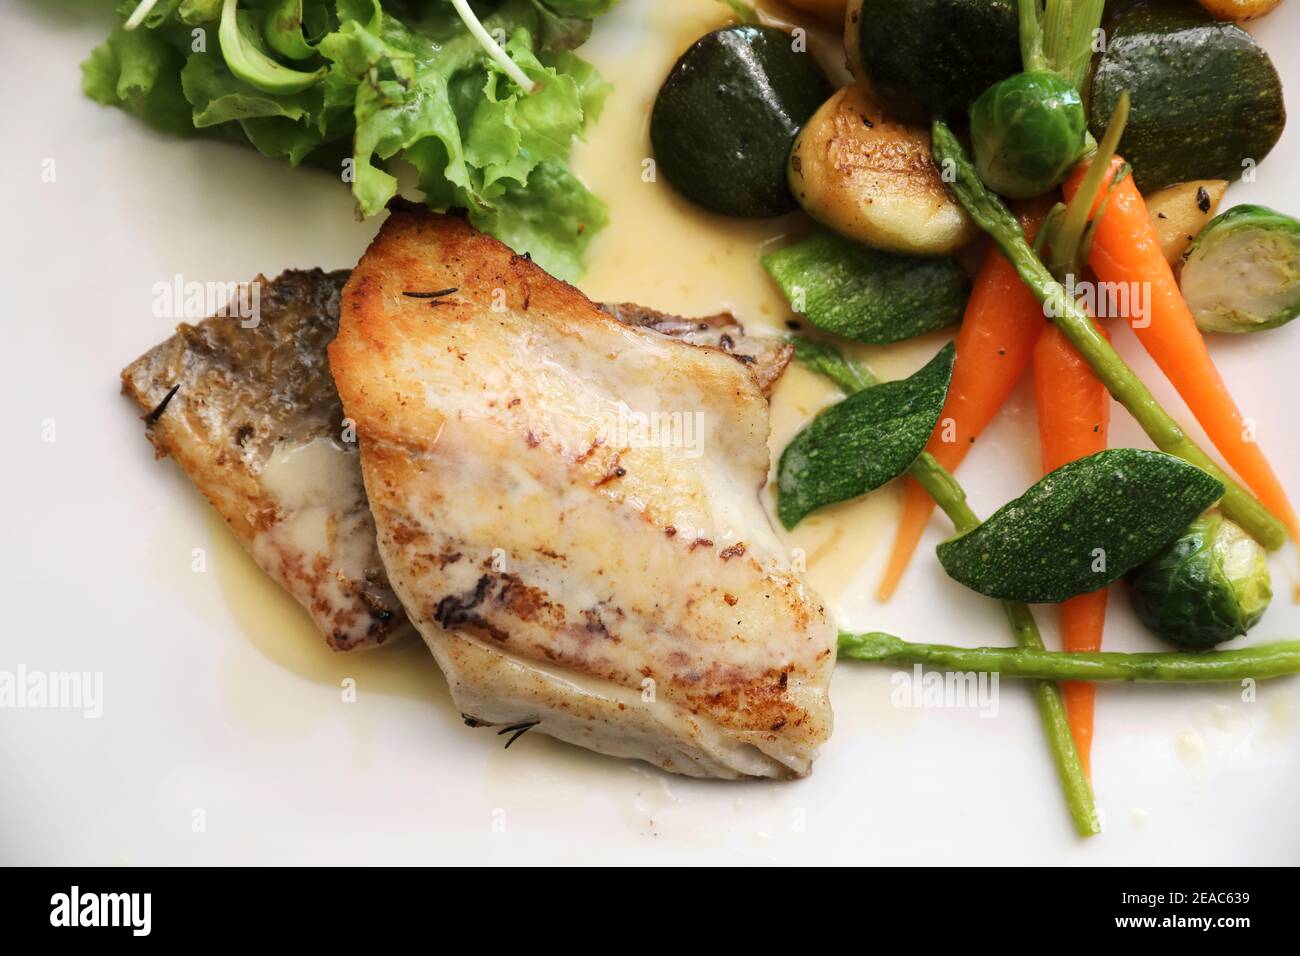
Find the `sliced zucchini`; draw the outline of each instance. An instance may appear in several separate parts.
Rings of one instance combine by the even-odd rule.
[[[1198,7],[1173,0],[1138,0],[1120,11],[1108,25],[1108,43],[1093,75],[1088,125],[1099,139],[1124,89],[1130,91],[1131,109],[1119,152],[1132,164],[1135,180],[1143,192],[1190,179],[1239,179],[1245,170],[1262,161],[1276,144],[1286,121],[1280,79],[1267,54],[1248,33],[1231,23],[1218,22]]]
[[[796,310],[818,329],[868,344],[883,346],[954,325],[962,319],[971,284],[959,263],[951,258],[902,256],[876,250],[825,231],[763,257],[762,263]]]
[[[955,355],[955,345],[949,342],[921,369],[908,378],[880,384],[858,392],[824,410],[793,438],[783,451],[777,466],[777,514],[786,530],[794,528],[807,514],[824,506],[859,497],[898,477],[918,458],[935,427],[949,389]]]
[[[929,131],[890,120],[858,83],[839,90],[815,113],[798,136],[790,154],[789,185],[799,203],[816,220],[847,237],[887,251],[934,256],[950,254],[974,239],[980,230],[948,192],[932,159]]]
[[[1130,448],[1115,448],[1093,454],[1052,471],[1020,497],[1002,507],[981,524],[938,545],[939,560],[950,577],[974,591],[996,599],[1033,603],[1056,603],[1105,586],[1163,550],[1205,509],[1223,495],[1223,485],[1205,472],[1169,454]]]
[[[787,186],[785,168],[795,134],[832,91],[812,55],[799,49],[787,32],[771,27],[733,25],[705,34],[681,56],[660,89],[651,114],[650,136],[659,170],[678,192],[705,208],[728,215],[753,218],[770,217],[792,211],[797,205]]]
[[[1162,250],[1171,267],[1181,268],[1183,255],[1195,237],[1215,215],[1228,185],[1225,180],[1197,180],[1168,187],[1143,197],[1159,236]]]
[[[1300,221],[1262,206],[1239,205],[1212,219],[1191,244],[1181,276],[1181,289],[1198,325],[1205,331],[1237,333],[1269,329],[1285,324],[1300,314]]]
[[[1022,70],[1017,0],[863,0],[858,20],[860,65],[874,94],[889,111],[907,121],[927,125],[935,118],[964,117],[973,100],[992,84]]]

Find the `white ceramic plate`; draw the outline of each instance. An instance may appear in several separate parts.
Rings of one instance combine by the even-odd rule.
[[[386,862],[1297,863],[1300,852],[1293,796],[1300,787],[1300,680],[1265,683],[1252,703],[1237,688],[1103,687],[1098,698],[1094,778],[1107,832],[1085,843],[1072,836],[1034,711],[1022,687],[1003,683],[997,712],[892,707],[889,671],[845,664],[834,681],[835,733],[807,781],[745,784],[688,781],[528,735],[506,753],[491,732],[465,729],[431,660],[418,643],[366,655],[331,655],[294,605],[252,566],[174,464],[154,462],[135,409],[117,394],[118,369],[170,332],[174,320],[152,315],[155,283],[173,278],[228,281],[295,266],[350,267],[378,224],[356,222],[348,192],[326,174],[286,168],[239,148],[166,139],[80,95],[78,63],[108,29],[98,6],[65,0],[15,0],[0,10],[4,83],[4,344],[0,351],[0,497],[6,508],[0,544],[0,670],[102,672],[102,717],[51,709],[0,709],[0,863]],[[580,173],[612,203],[614,225],[597,244],[584,288],[597,298],[631,300],[687,314],[731,307],[749,324],[777,324],[786,316],[756,262],[759,243],[779,238],[786,224],[736,225],[698,214],[642,175],[647,105],[673,57],[724,12],[713,0],[629,0],[599,24],[587,52],[618,85],[578,162]],[[949,582],[926,553],[944,532],[938,518],[900,593],[885,607],[872,598],[897,503],[890,492],[832,512],[790,540],[816,558],[810,573],[846,626],[964,644],[1006,642],[997,607]],[[1292,493],[1300,495],[1300,431],[1294,426],[1297,326],[1212,344],[1221,368]],[[1036,479],[1033,413],[1023,390],[960,471],[977,508],[985,514]],[[1300,124],[1292,125],[1253,183],[1234,184],[1227,203],[1253,201],[1300,213]],[[1300,91],[1300,1],[1288,0],[1254,29],[1273,56],[1292,98]],[[1273,558],[1277,599],[1252,640],[1300,636],[1294,550]],[[833,393],[794,371],[776,399],[774,444]],[[1154,648],[1117,593],[1105,641],[1115,649]],[[918,366],[939,338],[870,356],[885,375]],[[1122,411],[1116,411],[1113,444],[1147,444]],[[1159,377],[1123,331],[1118,345],[1152,383]],[[347,677],[356,680],[356,702],[341,699]],[[1187,417],[1167,387],[1157,393]]]

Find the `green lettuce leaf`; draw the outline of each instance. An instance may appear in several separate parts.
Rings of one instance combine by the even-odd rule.
[[[572,51],[590,34],[591,18],[607,12],[617,0],[503,0],[481,21],[536,89],[526,95],[472,36],[447,0],[303,0],[303,22],[313,24],[311,52],[295,44],[293,60],[283,56],[284,37],[266,37],[286,8],[284,0],[237,0],[238,30],[244,47],[319,80],[293,93],[255,88],[232,72],[215,29],[227,0],[160,0],[135,31],[118,28],[83,64],[83,88],[97,102],[119,107],[176,136],[199,134],[247,142],[268,157],[332,169],[351,188],[363,215],[377,214],[398,191],[395,164],[412,166],[430,207],[467,209],[471,221],[563,278],[578,277],[585,248],[607,220],[603,205],[567,168],[572,144],[598,114],[610,87],[592,66]],[[122,0],[117,7],[124,20],[136,7],[136,0]]]
[[[90,56],[82,65],[82,83],[85,94],[102,104],[118,106],[157,129],[173,135],[185,136],[194,134],[195,127],[191,120],[191,107],[183,93],[180,76],[184,58],[165,37],[148,30],[125,31],[119,26]]]
[[[484,209],[470,211],[470,220],[477,228],[496,236],[512,248],[525,250],[550,273],[562,279],[573,280],[582,274],[582,257],[593,236],[609,222],[604,203],[585,188],[563,164],[543,162],[533,170],[526,186],[511,183]]]
[[[590,19],[608,12],[617,4],[618,0],[542,0],[541,5],[548,7],[557,14],[563,16],[586,18]]]

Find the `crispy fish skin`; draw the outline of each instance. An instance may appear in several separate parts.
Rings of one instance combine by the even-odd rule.
[[[178,327],[176,333],[122,370],[122,388],[146,413],[147,434],[159,457],[171,456],[222,516],[257,563],[303,605],[332,648],[339,650],[376,646],[396,634],[406,617],[387,579],[376,544],[375,526],[364,494],[356,443],[346,441],[341,404],[328,368],[325,349],[337,330],[339,296],[349,272],[287,271],[271,283],[260,276],[251,287],[261,292],[257,319],[221,315]]]
[[[823,608],[794,572],[758,501],[769,465],[767,402],[748,365],[722,353],[620,323],[581,293],[457,219],[398,203],[344,290],[339,334],[330,347],[331,365],[345,410],[357,422],[363,473],[387,569],[402,602],[446,674],[457,706],[474,722],[528,727],[603,753],[644,759],[676,773],[727,778],[804,775],[832,729],[828,691],[836,634]],[[609,425],[647,412],[698,417],[703,431],[697,449],[628,440]],[[412,297],[411,290],[450,290],[433,301]]]
[[[698,318],[686,318],[630,303],[607,303],[600,307],[624,324],[647,329],[699,346],[720,349],[748,367],[764,395],[768,396],[793,357],[794,346],[779,338],[750,336],[732,313],[726,312]]]

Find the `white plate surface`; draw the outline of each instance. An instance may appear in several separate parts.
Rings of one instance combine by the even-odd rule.
[[[965,863],[1298,863],[1300,852],[1293,796],[1300,787],[1300,680],[1264,684],[1251,702],[1236,688],[1103,687],[1098,703],[1095,779],[1107,832],[1085,843],[1073,837],[1024,687],[1002,684],[998,712],[892,707],[889,671],[844,665],[832,686],[837,726],[810,779],[786,784],[693,782],[528,735],[504,753],[497,738],[461,725],[438,671],[419,645],[363,657],[329,654],[293,605],[260,577],[173,464],[154,462],[135,410],[117,393],[118,369],[168,333],[174,321],[152,315],[153,284],[174,276],[225,281],[293,267],[352,265],[378,222],[356,223],[349,194],[325,174],[291,170],[236,147],[168,140],[80,95],[78,64],[109,24],[95,5],[63,0],[14,0],[0,11],[4,78],[4,346],[0,350],[0,497],[6,512],[0,542],[0,670],[102,672],[103,715],[95,720],[71,710],[0,709],[0,863],[468,862]],[[780,320],[746,312],[772,300],[747,241],[647,185],[596,247],[588,291],[687,312],[733,306],[747,322]],[[648,92],[681,46],[720,13],[714,0],[627,0],[598,26],[587,53],[617,78],[630,58],[658,74],[619,85],[578,166],[598,192],[637,188]],[[949,582],[925,554],[944,532],[937,519],[899,596],[883,608],[872,598],[897,501],[889,494],[846,519],[854,574],[829,596],[845,625],[955,643],[1005,643],[998,608]],[[1297,325],[1212,345],[1221,368],[1292,493],[1300,495],[1300,429],[1295,428]],[[1024,389],[960,472],[978,509],[986,513],[1034,480],[1033,411]],[[1258,201],[1300,214],[1300,124],[1292,125],[1253,183],[1234,184],[1227,203]],[[1293,100],[1300,92],[1300,1],[1290,0],[1253,29],[1272,54]],[[1273,558],[1277,600],[1251,640],[1300,636],[1295,550]],[[688,235],[696,244],[717,235],[720,258],[708,281],[675,281],[674,254]],[[1106,640],[1112,649],[1155,649],[1117,593]],[[917,365],[938,339],[874,357],[891,374]],[[629,165],[606,169],[592,159],[603,137],[622,138]],[[648,231],[661,256],[633,271],[620,258]],[[1147,444],[1117,410],[1112,443]],[[1154,369],[1124,332],[1118,344],[1151,382]],[[357,701],[342,700],[342,681],[356,679]],[[777,413],[778,439],[795,415]],[[1187,417],[1167,387],[1158,395]]]

